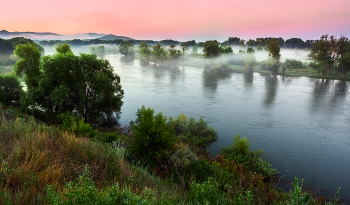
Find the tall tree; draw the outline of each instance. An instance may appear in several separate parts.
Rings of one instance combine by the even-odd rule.
[[[336,40],[333,35],[328,38],[328,35],[322,35],[320,39],[315,42],[313,48],[312,48],[310,53],[308,56],[317,63],[318,67],[318,73],[322,73],[324,75],[328,72],[330,73],[334,64],[336,60],[337,55],[336,48]]]
[[[148,46],[146,42],[141,42],[139,45],[139,53],[142,59],[146,61],[148,64],[151,57],[151,51]]]
[[[132,43],[129,41],[122,41],[119,45],[119,50],[122,55],[126,56],[130,55],[134,55],[134,47],[133,43]]]
[[[338,66],[342,73],[342,77],[345,77],[348,70],[349,72],[350,68],[350,43],[349,39],[343,36],[342,36],[337,40],[336,45],[337,58]]]
[[[274,39],[268,40],[266,42],[266,48],[268,52],[270,57],[272,57],[275,61],[274,65],[271,68],[273,73],[276,74],[277,74],[280,64],[280,50],[279,41],[273,38]]]
[[[158,64],[162,62],[162,61],[167,59],[167,53],[165,49],[164,49],[159,43],[153,46],[153,51],[151,53],[151,60],[155,61],[154,62],[154,63]]]

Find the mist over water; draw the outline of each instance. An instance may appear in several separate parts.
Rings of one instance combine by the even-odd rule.
[[[182,66],[180,61],[178,66],[165,66],[161,67],[150,64],[143,64],[138,60],[129,59],[117,54],[108,54],[103,57],[108,59],[115,71],[121,78],[121,83],[125,92],[124,103],[120,120],[121,125],[126,126],[132,120],[136,119],[135,113],[142,105],[149,106],[154,109],[156,113],[161,112],[165,115],[175,118],[183,112],[187,117],[192,116],[197,119],[202,116],[204,120],[218,132],[218,141],[210,145],[210,154],[214,156],[219,153],[222,147],[231,145],[233,141],[233,136],[239,134],[243,137],[247,137],[253,150],[261,149],[265,151],[264,159],[269,161],[287,181],[293,182],[295,177],[304,177],[310,187],[316,177],[315,188],[319,189],[321,194],[328,196],[340,186],[342,196],[350,197],[350,166],[349,162],[350,150],[350,82],[302,77],[288,77],[265,75],[257,73],[251,74],[230,73],[212,74],[204,73],[203,68]],[[291,58],[306,62],[308,51],[289,49],[281,49],[281,59]],[[266,51],[256,52],[257,61],[266,60],[268,56]],[[71,47],[75,54],[83,52],[87,53],[90,46],[84,48]],[[193,58],[193,62],[199,62],[198,58]]]

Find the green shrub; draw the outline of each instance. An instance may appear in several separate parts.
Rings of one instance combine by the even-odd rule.
[[[226,199],[225,199],[222,194],[221,195],[218,188],[219,184],[215,182],[216,181],[212,178],[208,178],[208,180],[202,183],[200,183],[192,182],[190,186],[190,192],[188,196],[191,204],[233,204],[228,202],[230,201]]]
[[[197,121],[192,117],[191,117],[187,120],[185,115],[181,113],[176,120],[169,118],[169,123],[167,123],[171,126],[174,126],[176,134],[179,135],[180,139],[182,139],[186,142],[196,146],[205,146],[212,142],[216,141],[217,139],[217,133],[213,128],[208,126],[206,122],[202,119],[202,117]]]
[[[293,59],[286,59],[284,63],[283,62],[283,66],[290,64],[291,65],[291,69],[304,69],[306,68],[304,64],[300,61]],[[289,66],[288,69],[290,69]]]
[[[100,133],[100,141],[102,141],[104,143],[111,143],[120,139],[120,135],[119,137],[118,133]]]
[[[70,112],[65,112],[67,113],[63,113],[58,116],[58,123],[61,124],[61,128],[69,132],[74,132],[77,137],[87,137],[92,138],[96,136],[97,131],[93,129],[89,123],[85,123],[84,120],[85,119],[80,119],[77,124],[76,121],[76,120]]]
[[[318,65],[314,62],[310,62],[308,65],[309,67],[314,68],[314,69],[318,67]]]
[[[95,205],[114,204],[152,204],[147,202],[149,201],[143,199],[140,195],[134,194],[127,189],[121,189],[116,185],[106,189],[102,192],[97,189],[95,185],[90,176],[90,173],[85,166],[83,174],[79,177],[77,183],[69,182],[65,185],[65,189],[62,195],[54,190],[54,185],[47,186],[47,200],[50,204],[54,205],[69,204],[91,204]]]
[[[133,137],[131,141],[131,152],[137,157],[144,157],[150,159],[154,157],[161,157],[165,156],[167,152],[171,150],[175,146],[176,137],[174,127],[167,123],[167,118],[163,116],[161,112],[154,116],[154,110],[150,108],[146,109],[143,105],[142,108],[138,110],[136,114],[137,118],[135,122],[132,126],[133,133]]]
[[[264,154],[263,150],[257,150],[257,152],[252,151],[249,147],[250,147],[248,140],[245,138],[242,139],[240,135],[238,135],[234,137],[234,142],[230,147],[226,147],[222,148],[222,153],[226,158],[234,161],[243,165],[247,169],[255,172],[269,178],[276,174],[276,169],[273,168],[269,162],[270,161],[263,161],[262,158]]]

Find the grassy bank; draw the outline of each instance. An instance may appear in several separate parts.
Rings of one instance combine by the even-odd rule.
[[[178,119],[170,119],[166,121],[167,125],[173,125],[177,134],[174,146],[161,157],[155,157],[148,161],[144,158],[133,154],[132,149],[133,137],[114,133],[97,133],[96,138],[77,137],[72,133],[62,130],[57,127],[38,123],[34,118],[24,115],[17,117],[15,112],[9,110],[0,112],[0,204],[273,204],[295,204],[299,202],[306,204],[314,204],[323,200],[323,198],[312,198],[310,194],[302,191],[298,180],[292,192],[285,192],[276,187],[273,179],[274,173],[269,163],[261,160],[261,151],[255,152],[249,149],[249,143],[244,139],[237,137],[231,147],[225,148],[221,154],[212,159],[201,146],[216,132],[208,127],[204,121],[191,119],[186,120],[185,115],[180,115]],[[204,131],[209,134],[195,137],[196,129]],[[111,143],[107,143],[106,135],[115,137],[109,137]]]

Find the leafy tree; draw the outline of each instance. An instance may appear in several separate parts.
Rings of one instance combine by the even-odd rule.
[[[196,41],[194,40],[192,40],[190,41],[183,42],[179,45],[182,46],[191,47],[192,46],[196,46]]]
[[[255,51],[252,47],[248,47],[246,53],[255,53]]]
[[[219,52],[222,54],[233,54],[233,51],[231,47],[229,45],[228,47],[224,47],[220,46],[219,48]]]
[[[129,41],[124,41],[120,42],[119,46],[119,50],[121,54],[126,56],[129,55],[134,55],[134,45]]]
[[[100,45],[102,46],[98,46],[96,49],[96,55],[99,56],[104,56],[105,54],[105,50],[104,46]]]
[[[277,74],[280,64],[280,50],[279,41],[275,39],[271,39],[266,41],[266,48],[268,52],[270,57],[272,57],[275,61],[274,65],[272,65],[271,69],[274,74]]]
[[[305,43],[302,39],[298,38],[292,38],[285,41],[285,46],[288,48],[304,48],[305,44]]]
[[[120,109],[123,103],[122,99],[124,92],[121,87],[120,82],[120,77],[114,73],[112,68],[107,60],[99,59],[93,54],[80,54],[80,56],[76,56],[71,52],[68,44],[63,44],[56,48],[57,54],[50,56],[45,56],[40,59],[40,52],[33,43],[25,45],[18,45],[15,52],[21,59],[15,66],[17,74],[26,73],[25,81],[27,85],[27,96],[25,99],[26,104],[53,117],[57,115],[68,111],[73,112],[76,117],[80,119],[84,118],[89,123],[93,125],[102,125],[111,126],[116,124],[119,117]]]
[[[246,43],[246,45],[252,47],[250,46],[254,46],[258,44],[257,43],[255,40],[251,39],[249,39]]]
[[[146,60],[147,64],[150,60],[151,56],[151,51],[148,46],[146,42],[141,42],[139,45],[139,53],[142,59],[145,60]]]
[[[253,73],[254,67],[256,64],[257,66],[257,60],[256,60],[254,52],[248,52],[247,50],[247,54],[245,56],[244,60],[244,64],[249,72],[252,73]]]
[[[192,49],[192,50],[191,54],[195,56],[198,55],[198,50],[197,46],[193,46]]]
[[[136,114],[137,118],[135,122],[132,126],[133,133],[133,137],[131,143],[131,150],[134,155],[138,157],[144,157],[147,159],[151,159],[155,157],[163,157],[169,151],[174,147],[176,138],[174,127],[167,124],[167,118],[163,116],[161,112],[155,115],[154,114],[154,110],[150,108],[146,109],[143,105],[142,108],[138,110]]]
[[[214,57],[218,56],[220,52],[219,45],[218,41],[216,40],[211,41],[210,39],[210,41],[206,41],[203,45],[203,52],[205,57],[208,58]]]
[[[7,74],[3,75],[0,75],[0,101],[3,105],[7,106],[12,105],[19,105],[19,101],[21,97],[24,93],[21,83],[20,83],[18,78],[13,74]]]
[[[328,35],[323,35],[319,40],[315,42],[313,48],[312,48],[310,53],[308,56],[318,64],[318,73],[322,73],[324,76],[327,72],[331,73],[332,67],[336,61],[337,54],[336,49],[336,40],[333,35],[328,38]]]
[[[342,73],[342,77],[345,77],[348,70],[349,72],[350,68],[350,43],[349,39],[343,36],[342,36],[337,40],[336,45],[337,58],[338,66]]]
[[[57,48],[56,47],[56,51],[57,53],[66,54],[72,54],[72,52],[70,46],[67,44],[59,44]]]
[[[153,51],[151,53],[151,60],[155,62],[156,63],[158,63],[162,61],[167,59],[167,53],[165,49],[158,43],[159,44],[154,45],[153,47]]]
[[[96,52],[96,48],[94,47],[90,47],[89,52],[91,54],[95,54]]]
[[[223,42],[224,45],[239,45],[240,43],[240,41],[241,39],[237,37],[229,37],[229,39],[228,40]]]
[[[31,93],[32,89],[33,88],[38,87],[38,76],[40,76],[40,68],[39,70],[40,62],[41,52],[36,45],[37,44],[31,43],[25,44],[27,45],[21,44],[17,45],[15,51],[14,49],[14,53],[21,59],[15,63],[14,69],[15,73],[20,77],[23,71],[26,75],[25,82],[27,86],[29,95],[34,95],[34,93]]]
[[[175,48],[177,47],[174,45],[170,45],[170,49],[169,47],[168,52],[169,50],[168,54],[170,59],[174,60],[178,58],[181,54],[181,51]]]

